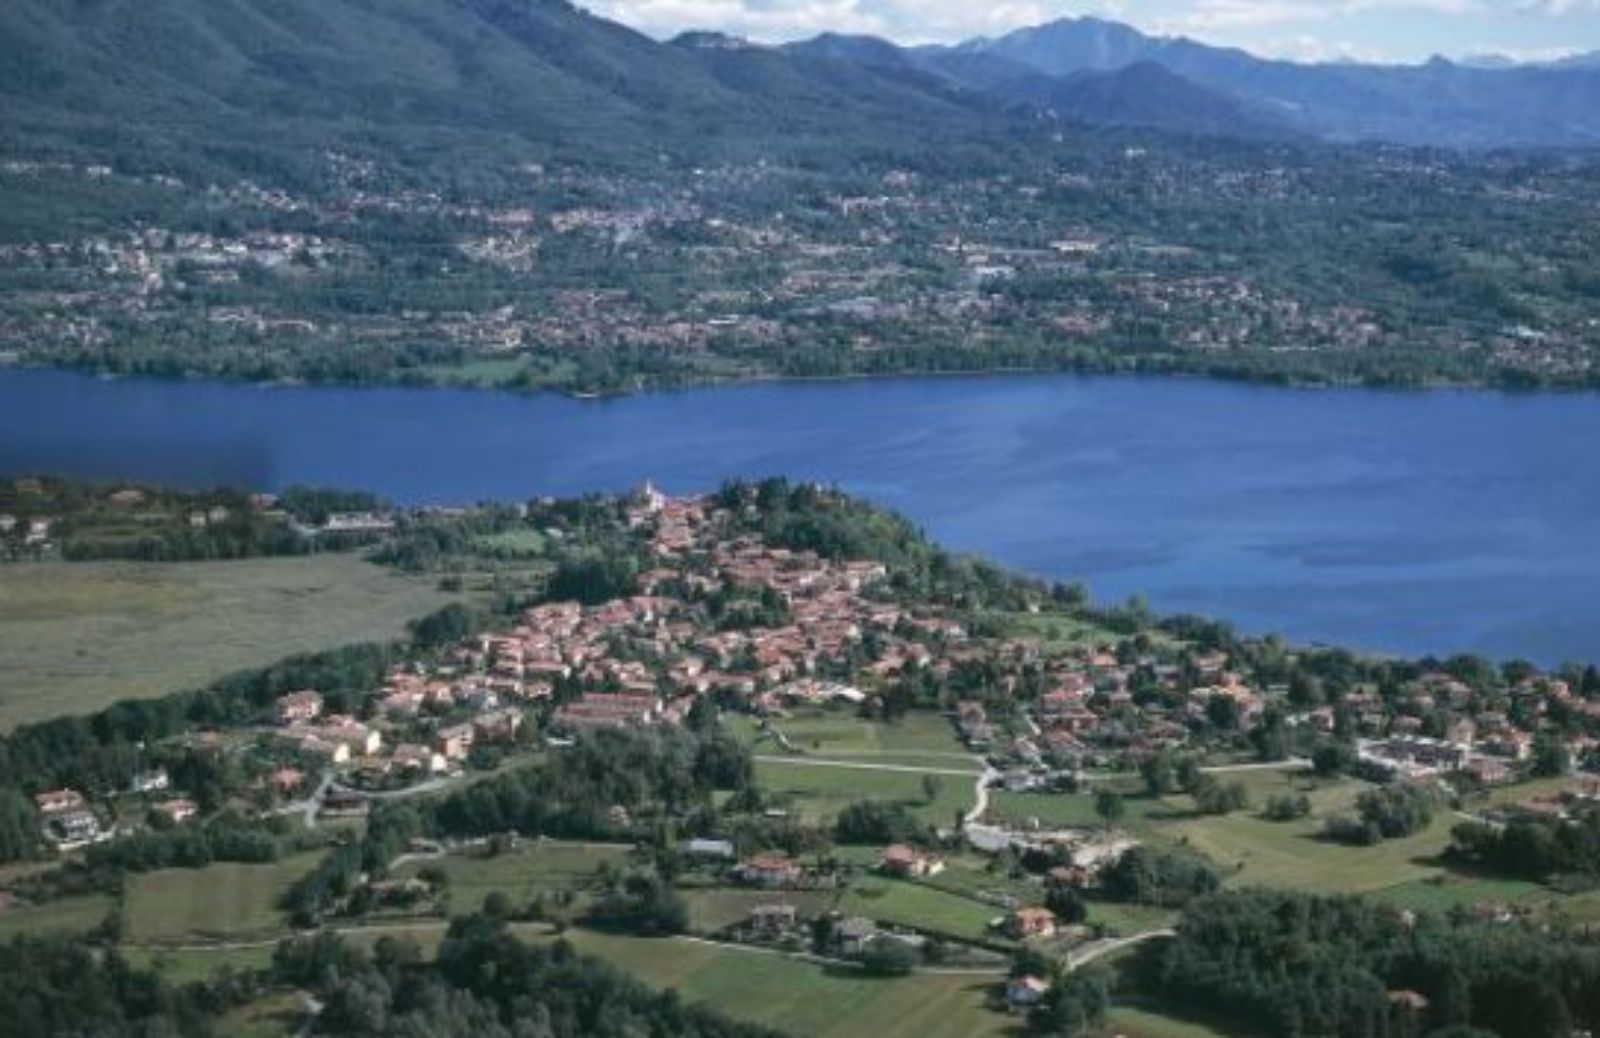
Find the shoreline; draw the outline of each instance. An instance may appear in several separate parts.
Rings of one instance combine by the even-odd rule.
[[[1435,379],[1414,384],[1387,384],[1358,379],[1280,378],[1173,368],[1120,370],[1089,366],[1054,366],[941,369],[909,368],[901,371],[803,375],[771,373],[665,381],[643,381],[629,388],[593,390],[561,385],[521,386],[510,383],[477,383],[439,378],[412,381],[402,377],[377,381],[314,381],[296,377],[266,381],[222,374],[196,373],[158,374],[19,361],[0,365],[0,379],[13,372],[60,373],[105,381],[144,381],[158,383],[204,383],[274,389],[380,390],[446,390],[469,393],[499,393],[526,397],[546,395],[579,402],[604,402],[647,396],[766,386],[841,385],[876,382],[930,380],[942,381],[1035,378],[1054,376],[1082,379],[1142,379],[1207,382],[1295,392],[1350,391],[1410,395],[1486,393],[1517,397],[1600,395],[1600,384],[1561,382],[1515,386],[1492,381],[1459,381]]]

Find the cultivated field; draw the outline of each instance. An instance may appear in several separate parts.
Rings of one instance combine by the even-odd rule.
[[[59,899],[35,906],[19,906],[0,912],[0,942],[20,935],[65,934],[83,934],[95,929],[106,920],[115,907],[113,899],[108,896],[95,895]]]
[[[829,821],[850,803],[871,799],[899,802],[908,806],[927,824],[944,827],[954,826],[957,815],[973,806],[974,798],[974,779],[961,775],[935,775],[937,789],[934,799],[927,799],[923,772],[874,770],[870,765],[838,767],[808,763],[761,759],[756,764],[757,781],[773,802],[810,821]]]
[[[400,875],[414,875],[427,868],[441,869],[448,878],[447,885],[453,913],[464,913],[478,909],[490,893],[499,891],[519,905],[539,893],[563,890],[581,890],[594,885],[597,871],[604,865],[622,866],[627,862],[629,848],[606,845],[546,844],[542,842],[492,856],[453,854],[436,859],[415,861],[400,869]]]
[[[311,870],[320,855],[320,851],[261,865],[222,863],[199,869],[168,869],[135,876],[130,880],[125,913],[126,934],[131,942],[142,943],[206,938],[221,939],[269,938],[280,932],[285,924],[278,901],[293,882]]]
[[[986,1008],[985,1000],[992,983],[982,977],[923,975],[885,981],[756,951],[734,950],[680,941],[656,941],[577,932],[568,936],[580,950],[603,958],[654,986],[676,988],[688,1003],[709,1004],[735,1017],[776,1028],[790,1034],[831,1038],[985,1038],[1005,1034],[1017,1021]]]
[[[181,564],[63,563],[6,565],[0,573],[0,729],[64,714],[86,714],[122,699],[155,696],[203,685],[233,671],[270,664],[289,655],[400,635],[406,623],[451,601],[431,579],[400,575],[346,554],[307,557]]]

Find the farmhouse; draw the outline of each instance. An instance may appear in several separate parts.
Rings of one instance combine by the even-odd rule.
[[[320,716],[323,708],[323,697],[315,691],[300,691],[283,696],[276,702],[275,713],[278,723],[282,725],[304,724]]]
[[[938,874],[944,870],[944,862],[937,857],[923,852],[904,844],[896,844],[885,848],[880,857],[880,869],[886,873],[904,878],[921,878]]]
[[[194,801],[186,799],[176,799],[160,803],[154,806],[153,810],[173,824],[179,824],[196,816],[198,812],[198,806]]]
[[[35,795],[35,802],[39,811],[44,814],[51,814],[82,809],[85,805],[85,798],[73,789],[60,789]]]
[[[771,888],[778,888],[797,885],[803,877],[803,871],[797,863],[784,856],[776,854],[760,854],[746,860],[738,867],[738,875],[745,882],[753,885]]]
[[[1023,940],[1034,938],[1046,938],[1054,936],[1057,930],[1057,922],[1054,913],[1045,907],[1020,908],[1006,917],[1005,932],[1014,939]]]

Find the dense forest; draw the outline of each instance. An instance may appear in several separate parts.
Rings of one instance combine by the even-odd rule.
[[[1503,1038],[1565,1038],[1600,1023],[1600,948],[1579,936],[1409,914],[1363,899],[1257,891],[1221,894],[1190,905],[1173,942],[1146,957],[1148,980],[1182,1003],[1283,1038],[1410,1038],[1421,1035],[1497,1035]]]

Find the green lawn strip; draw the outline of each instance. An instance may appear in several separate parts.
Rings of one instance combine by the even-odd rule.
[[[225,967],[242,972],[263,970],[271,966],[275,942],[246,947],[232,947],[224,945],[213,947],[162,948],[149,946],[127,946],[122,949],[124,956],[136,967],[158,970],[170,983],[180,984],[206,980]]]
[[[1005,914],[1005,909],[978,901],[966,896],[919,883],[883,878],[858,879],[840,898],[840,910],[847,914],[866,916],[879,922],[968,941],[1005,942],[991,927],[989,923]]]
[[[926,824],[945,827],[953,825],[957,815],[972,805],[975,786],[962,775],[936,775],[937,795],[932,802],[927,802],[923,779],[926,773],[915,771],[885,771],[866,768],[824,766],[760,759],[756,764],[756,776],[761,788],[778,802],[788,802],[791,809],[809,821],[824,822],[833,818],[848,804],[869,799],[906,803]]]
[[[1059,613],[1038,613],[991,611],[981,614],[981,619],[989,623],[997,623],[1014,636],[1036,640],[1045,654],[1056,655],[1114,644],[1120,639],[1119,635],[1090,622]]]
[[[287,1038],[301,1033],[306,1018],[303,998],[295,992],[275,992],[233,1010],[223,1016],[217,1028],[218,1033],[234,1038]]]
[[[23,935],[62,934],[76,935],[92,931],[106,921],[115,908],[115,901],[109,896],[92,895],[57,899],[36,905],[17,905],[0,912],[0,941]]]
[[[534,843],[495,855],[479,854],[451,854],[435,859],[411,861],[396,871],[399,876],[413,876],[427,869],[439,869],[445,873],[452,909],[457,912],[476,910],[490,893],[502,892],[516,904],[524,902],[538,894],[564,890],[579,890],[594,886],[597,871],[604,865],[625,866],[631,853],[629,848],[619,846]]]
[[[730,888],[690,889],[679,890],[689,908],[691,929],[697,933],[714,934],[746,920],[757,905],[794,904],[801,919],[813,918],[831,909],[839,899],[834,892],[795,891],[766,891]]]
[[[273,935],[281,931],[284,921],[279,902],[289,886],[313,868],[321,854],[316,851],[269,864],[219,863],[200,869],[170,869],[136,875],[130,879],[125,914],[127,939],[138,943],[200,939],[242,939]]]
[[[605,959],[654,986],[676,988],[687,1002],[711,1006],[735,1017],[798,1035],[822,1038],[981,1038],[1006,1032],[1008,1018],[985,1007],[985,999],[995,982],[980,977],[921,975],[896,979],[874,979],[853,970],[825,966],[756,951],[575,932],[568,936],[579,949]]]
[[[907,755],[927,760],[948,761],[958,766],[971,755],[957,738],[948,717],[934,711],[914,711],[888,723],[861,718],[850,708],[824,708],[800,707],[786,716],[769,719],[768,725],[785,734],[793,752],[824,758],[845,757],[893,763]],[[772,735],[752,718],[733,718],[733,729],[742,739],[765,753],[783,752]]]
[[[1119,1005],[1110,1012],[1108,1022],[1115,1032],[1130,1038],[1248,1038],[1243,1031],[1219,1029],[1218,1024],[1202,1023],[1167,1011],[1129,1005]]]

